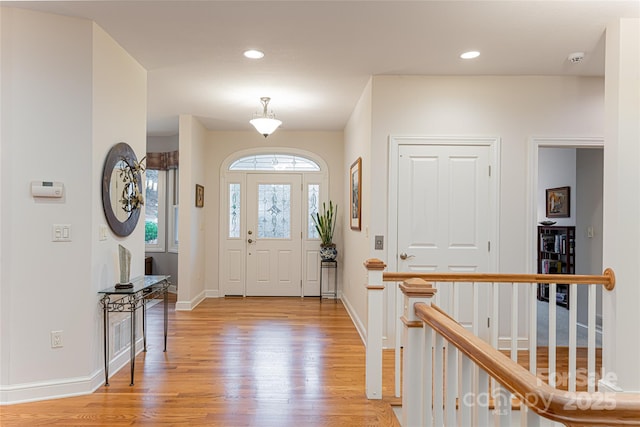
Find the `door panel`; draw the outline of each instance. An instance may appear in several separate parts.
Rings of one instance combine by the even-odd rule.
[[[302,250],[301,221],[301,176],[293,174],[248,174],[247,179],[247,229],[246,242],[247,246],[246,257],[247,273],[246,296],[301,296],[301,254]]]
[[[489,266],[488,242],[489,238],[488,224],[489,214],[489,160],[490,148],[486,146],[434,145],[400,145],[398,164],[398,270],[424,272],[485,272]],[[470,285],[461,284],[456,286],[444,285],[438,291],[437,300],[440,305],[468,328],[472,330],[475,316],[484,316],[473,306],[477,303]]]

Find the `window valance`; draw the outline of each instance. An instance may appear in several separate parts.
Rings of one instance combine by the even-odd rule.
[[[179,165],[179,151],[174,151],[170,152],[146,153],[146,169],[159,170],[177,169]]]

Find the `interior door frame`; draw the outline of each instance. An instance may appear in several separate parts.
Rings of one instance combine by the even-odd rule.
[[[533,226],[537,223],[537,207],[538,203],[537,196],[539,190],[538,185],[539,152],[540,148],[600,148],[604,149],[604,137],[577,137],[573,138],[557,137],[530,137],[528,145],[529,171],[527,175],[527,195],[526,202],[528,206],[526,213],[526,224],[531,224],[526,235],[526,269],[531,274],[537,273],[537,227]]]

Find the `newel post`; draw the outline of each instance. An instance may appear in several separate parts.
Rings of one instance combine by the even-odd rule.
[[[383,261],[374,258],[366,260],[364,265],[368,272],[367,276],[367,326],[366,349],[366,395],[368,399],[382,399],[382,365],[383,321],[384,317],[383,306],[383,294],[385,287],[383,280],[383,270],[387,267]]]
[[[430,304],[432,297],[436,294],[436,289],[422,279],[415,278],[406,280],[399,286],[404,296],[403,314],[401,318],[403,325],[403,341],[404,345],[403,358],[402,412],[401,426],[413,426],[426,425],[422,419],[423,413],[422,406],[431,404],[431,396],[422,396],[424,377],[422,371],[423,359],[431,357],[431,344],[426,342],[423,346],[423,322],[415,314],[414,305],[419,302]],[[427,395],[431,389],[431,386],[427,386]],[[423,354],[424,350],[430,354]]]

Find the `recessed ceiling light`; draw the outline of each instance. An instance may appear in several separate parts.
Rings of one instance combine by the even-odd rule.
[[[467,51],[469,52],[462,53],[460,56],[460,58],[465,59],[470,59],[477,58],[479,55],[480,57],[480,52],[476,51]]]
[[[263,52],[258,50],[251,49],[246,51],[245,50],[244,55],[245,57],[251,59],[260,59],[264,57],[264,53]]]

